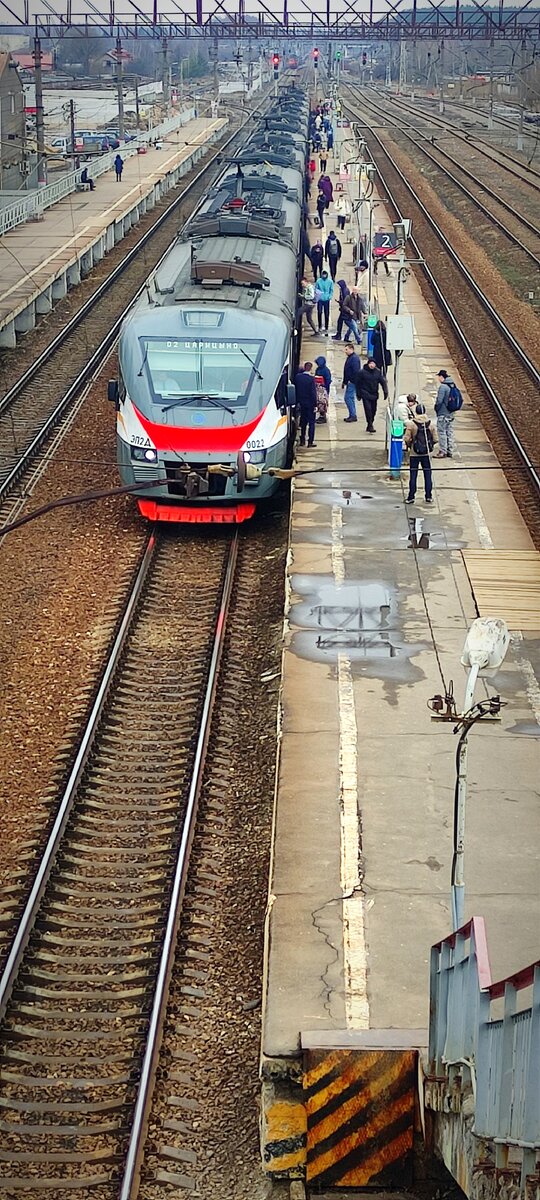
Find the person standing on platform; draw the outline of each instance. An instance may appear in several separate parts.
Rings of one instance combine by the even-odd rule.
[[[301,370],[296,374],[295,381],[296,397],[300,410],[300,446],[306,446],[306,429],[308,433],[308,447],[314,446],[315,424],[317,409],[317,393],[315,379],[311,373],[313,365],[311,362],[306,362]]]
[[[355,266],[355,285],[358,285],[359,281],[369,269],[369,264],[362,254],[358,257],[355,256],[354,264]],[[363,248],[361,248],[362,252]]]
[[[322,148],[319,155],[319,166],[321,173],[325,173],[327,166],[327,153],[326,149]]]
[[[315,280],[317,280],[318,275],[322,273],[324,256],[323,246],[321,241],[317,240],[312,247],[309,255]]]
[[[328,206],[328,202],[325,194],[323,191],[319,190],[316,203],[319,225],[321,229],[324,229],[324,220],[325,212]]]
[[[341,195],[336,199],[335,208],[337,215],[337,219],[338,231],[344,231],[347,219],[350,219],[351,213],[351,207],[350,203],[346,197]]]
[[[388,400],[388,385],[385,377],[377,365],[374,358],[370,357],[357,376],[356,387],[357,396],[362,400],[367,424],[366,431],[370,433],[375,433],[374,422],[377,410],[379,386],[383,391],[384,398]]]
[[[437,375],[439,385],[435,402],[435,411],[437,418],[437,430],[439,446],[438,458],[453,458],[454,446],[454,413],[449,410],[448,405],[451,387],[454,385],[454,381],[446,370],[441,369]]]
[[[120,182],[122,178],[122,174],[124,165],[124,161],[119,153],[115,156],[114,165],[116,176],[116,181]]]
[[[358,377],[361,372],[361,363],[359,357],[350,343],[346,346],[346,354],[344,366],[342,386],[344,387],[344,400],[348,411],[348,415],[344,420],[348,423],[353,423],[357,422],[356,406],[357,382]]]
[[[316,336],[318,332],[313,319],[313,312],[315,304],[315,288],[314,284],[303,278],[301,282],[301,290],[300,294],[301,300],[301,304],[298,313],[298,328],[301,329],[302,317],[305,315],[307,322]]]
[[[342,254],[342,246],[334,231],[331,230],[325,244],[325,258],[327,262],[332,280],[335,281],[336,277],[338,264]]]
[[[415,408],[413,418],[407,422],[405,430],[405,445],[410,451],[410,457],[409,462],[410,470],[409,489],[406,504],[414,503],[416,493],[418,470],[420,465],[423,471],[426,503],[433,503],[431,456],[437,437],[431,426],[431,421],[426,415],[426,410],[423,404],[418,403]]]
[[[333,295],[334,285],[333,281],[328,275],[327,271],[323,270],[321,276],[317,281],[315,287],[315,295],[317,302],[318,330],[320,334],[322,331],[323,318],[325,327],[325,335],[328,336],[330,304]]]
[[[330,125],[327,134],[327,143],[328,151],[332,151],[334,143],[334,134],[332,125]]]
[[[386,342],[386,336],[387,332],[385,322],[379,319],[373,330],[373,354],[377,367],[386,375],[388,366],[390,366],[392,362],[391,352],[387,349]]]
[[[349,288],[346,281],[342,278],[337,284],[339,291],[337,299],[339,313],[337,323],[336,334],[333,336],[332,340],[340,341],[344,322],[343,307],[345,301],[349,294]]]
[[[349,294],[343,302],[342,310],[343,320],[347,328],[347,333],[344,339],[346,343],[350,340],[350,334],[352,333],[358,345],[362,344],[360,331],[362,326],[363,317],[366,313],[367,307],[356,286],[351,289]]]
[[[316,371],[315,379],[317,394],[317,419],[316,423],[322,424],[327,422],[327,415],[329,399],[329,393],[332,377],[324,356],[320,356],[315,359]]]
[[[330,177],[326,174],[322,174],[319,179],[318,184],[319,190],[322,191],[326,198],[327,202],[327,208],[333,201],[333,186]]]

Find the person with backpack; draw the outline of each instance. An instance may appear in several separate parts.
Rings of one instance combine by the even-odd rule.
[[[437,429],[439,444],[438,458],[453,458],[454,446],[454,414],[461,409],[463,402],[461,392],[446,370],[442,369],[437,374],[439,385],[435,403],[435,411],[437,418]]]
[[[434,446],[437,440],[437,436],[431,425],[431,421],[426,415],[426,410],[423,404],[417,403],[412,417],[406,424],[404,441],[406,446],[410,451],[409,464],[410,468],[409,489],[406,504],[413,504],[415,499],[417,484],[418,470],[421,465],[423,471],[426,503],[433,504],[431,457]]]
[[[334,231],[331,230],[325,244],[325,258],[327,262],[332,280],[335,281],[336,277],[338,264],[342,254],[342,246]]]

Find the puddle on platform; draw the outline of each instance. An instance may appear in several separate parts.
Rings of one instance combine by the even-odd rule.
[[[341,535],[345,544],[354,544],[361,547],[394,547],[400,544],[417,549],[446,550],[460,549],[466,546],[466,541],[450,528],[447,519],[443,528],[440,516],[435,508],[421,515],[412,515],[410,509],[404,510],[403,499],[394,492],[386,490],[374,491],[330,486],[326,489],[319,488],[309,495],[309,502],[329,509],[339,507],[344,513]],[[332,544],[332,522],[329,514],[326,523],[315,510],[310,517],[304,516],[293,535],[293,541],[307,541],[322,545]]]
[[[540,726],[537,721],[518,721],[512,726],[508,727],[506,733],[522,736],[540,738]]]
[[[293,604],[289,614],[292,634],[291,647],[295,653],[310,660],[335,664],[339,654],[344,652],[358,673],[370,677],[383,679],[389,684],[409,684],[424,678],[424,674],[411,660],[428,646],[424,640],[409,641],[405,639],[399,627],[398,597],[394,589],[381,582],[370,580],[349,581],[339,586],[328,576],[306,576],[292,577],[293,591],[302,598]]]

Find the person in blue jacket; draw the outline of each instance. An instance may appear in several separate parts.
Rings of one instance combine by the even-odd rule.
[[[295,377],[296,400],[300,410],[300,446],[306,446],[306,428],[308,432],[308,447],[315,446],[314,438],[315,434],[315,423],[317,408],[317,393],[315,379],[311,373],[313,364],[307,361],[297,373]]]
[[[328,336],[329,324],[330,304],[334,291],[334,283],[327,270],[323,270],[319,279],[317,280],[315,288],[315,296],[317,303],[318,331],[322,332],[323,317],[325,328],[325,336]]]

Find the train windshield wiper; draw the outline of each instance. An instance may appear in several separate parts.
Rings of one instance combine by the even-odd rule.
[[[234,416],[236,411],[222,402],[217,394],[205,393],[198,393],[196,396],[180,398],[162,407],[162,412],[165,412],[177,406],[184,406],[191,405],[198,400],[205,400],[217,407],[227,411],[230,415]]]
[[[247,360],[255,372],[258,378],[262,381],[263,377],[256,365],[250,357],[240,345],[239,347],[240,351]]]

